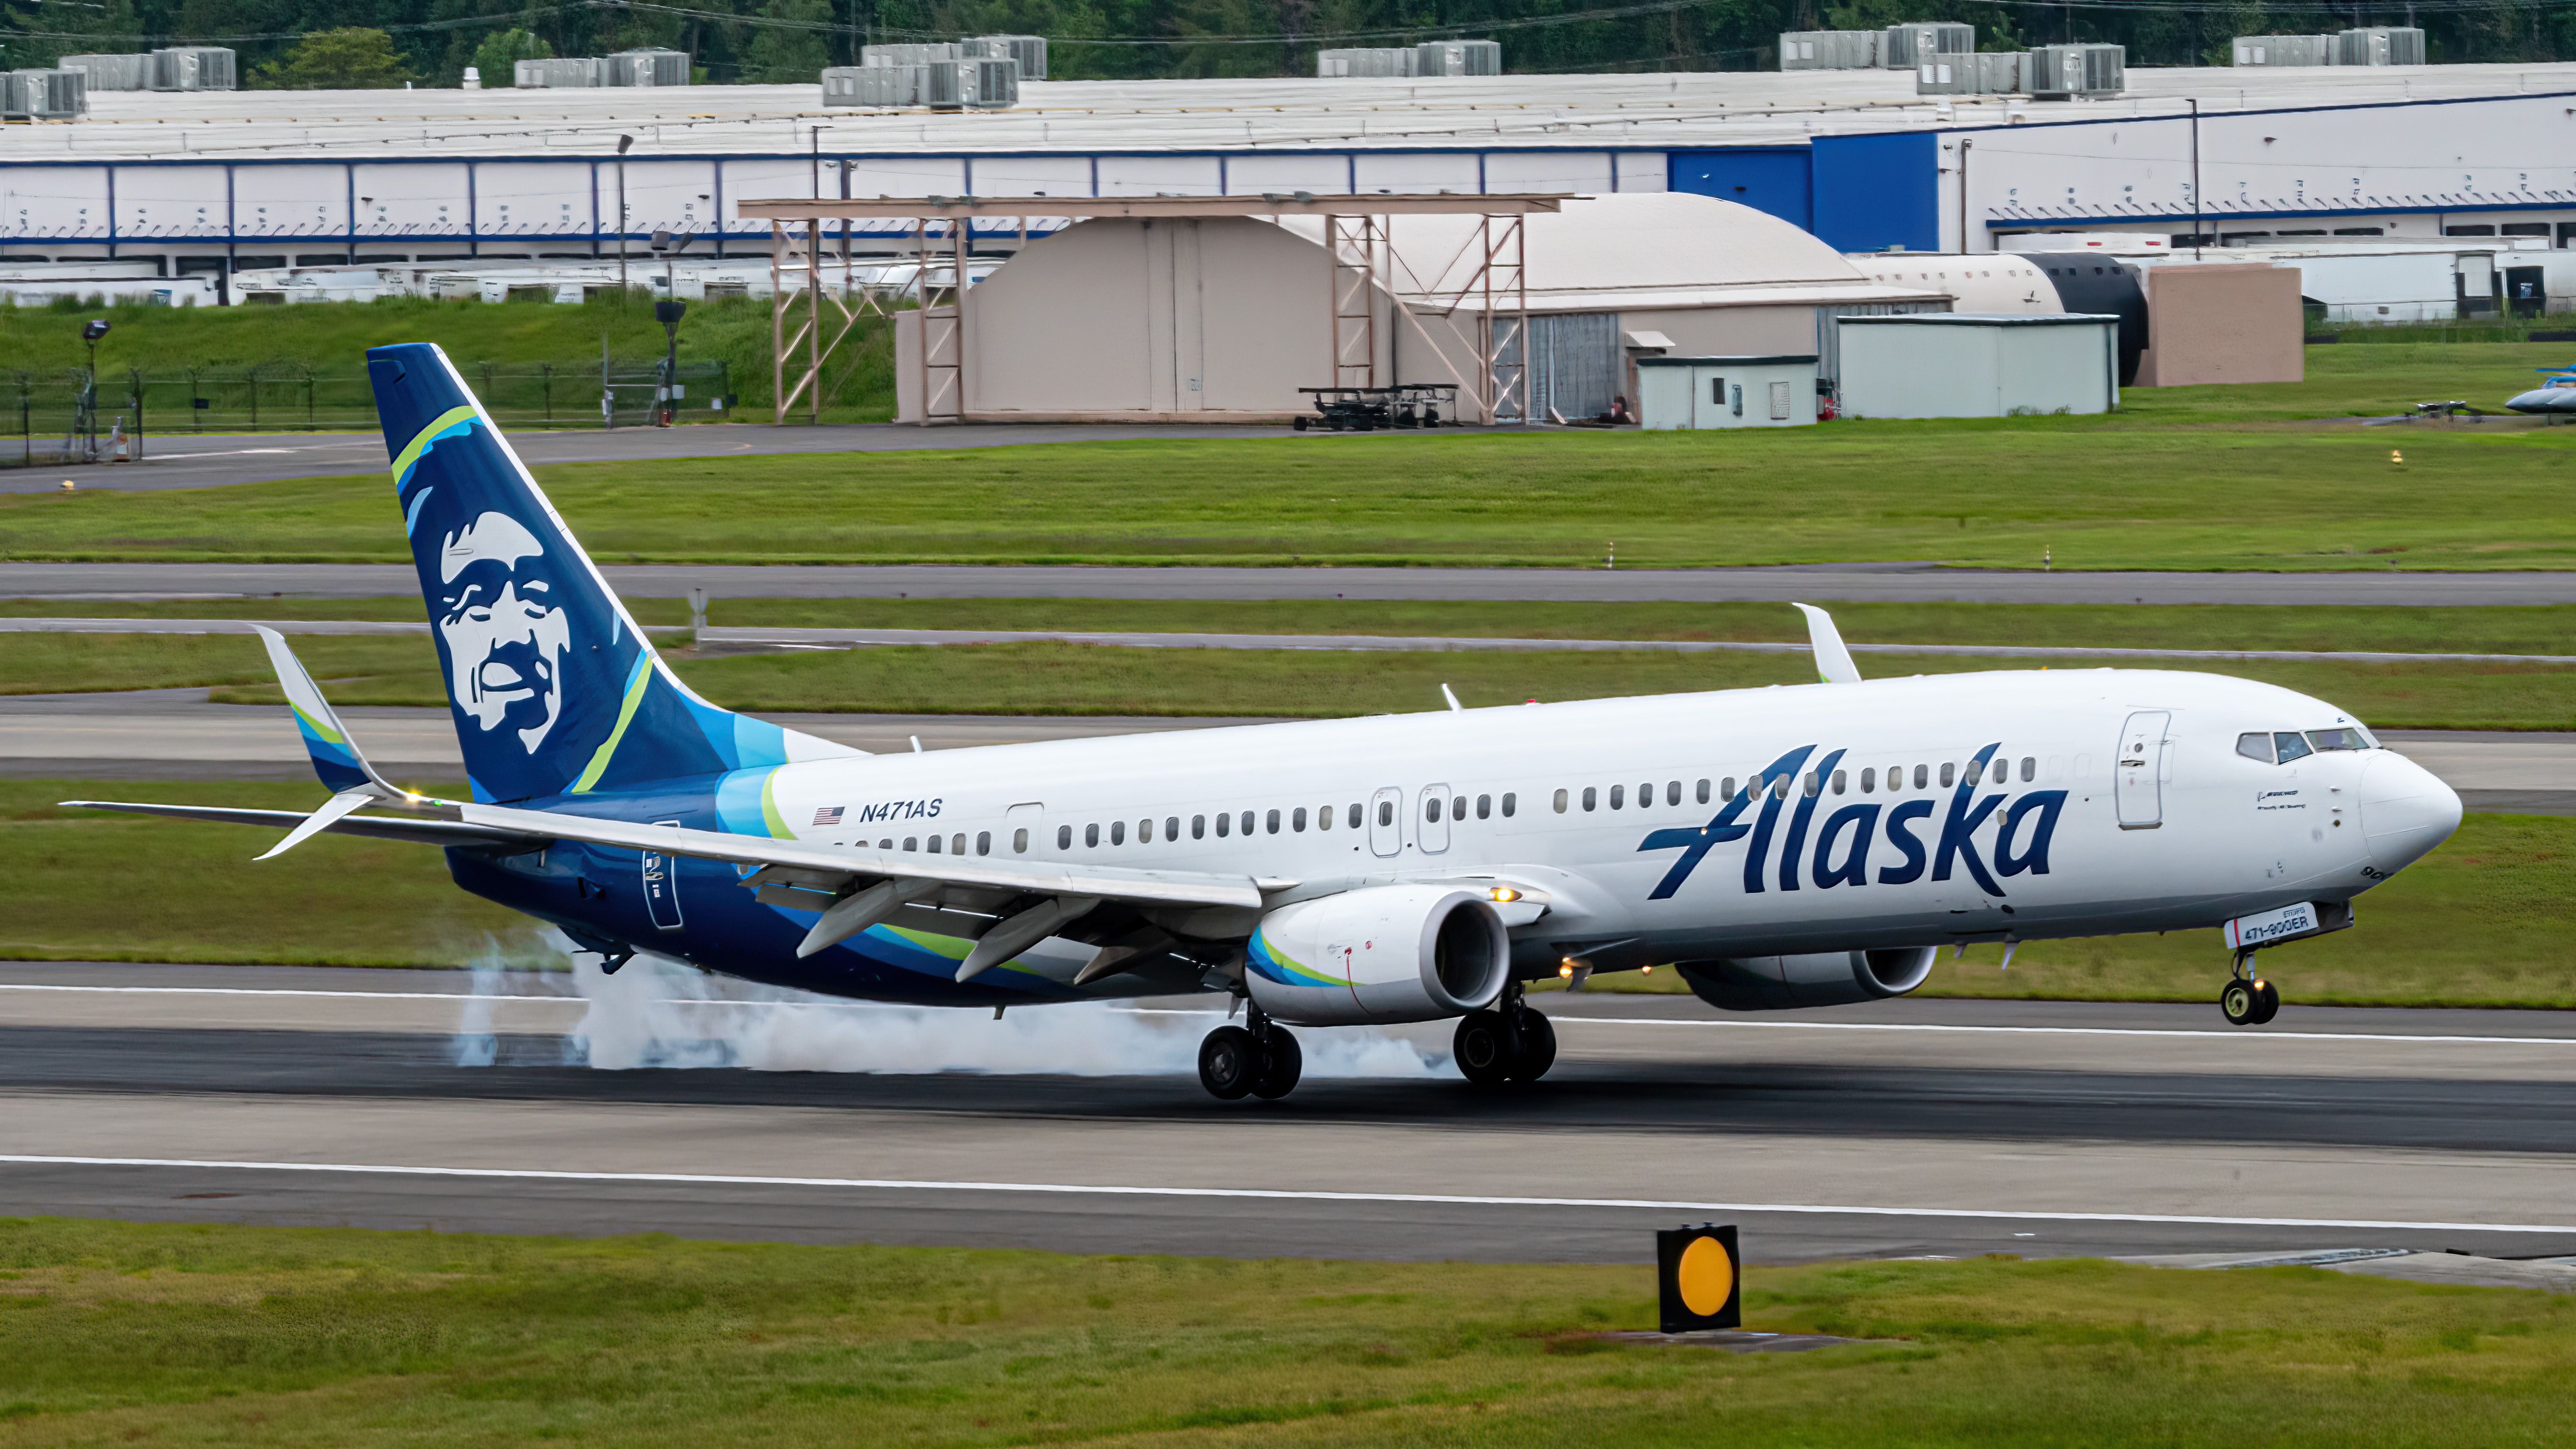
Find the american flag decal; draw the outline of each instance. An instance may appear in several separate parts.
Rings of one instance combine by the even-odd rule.
[[[845,807],[841,806],[819,807],[813,821],[814,826],[829,826],[841,823]]]

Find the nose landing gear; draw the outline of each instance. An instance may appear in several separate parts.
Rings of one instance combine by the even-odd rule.
[[[1453,1054],[1462,1076],[1479,1087],[1494,1087],[1510,1082],[1535,1082],[1551,1068],[1556,1055],[1556,1037],[1546,1015],[1527,1007],[1521,983],[1512,981],[1497,1006],[1463,1016],[1453,1039]]]
[[[2250,965],[2254,953],[2250,950],[2241,950],[2235,954],[2231,969],[2231,979],[2221,993],[2219,1002],[2223,1015],[2230,1024],[2240,1026],[2267,1024],[2276,1016],[2280,1006],[2279,992],[2270,981],[2251,976]]]
[[[1198,1063],[1203,1088],[1221,1100],[1237,1100],[1249,1094],[1270,1101],[1286,1096],[1298,1084],[1302,1071],[1302,1052],[1292,1034],[1269,1019],[1257,1005],[1248,1005],[1250,1028],[1225,1025],[1214,1030],[1202,1041]]]

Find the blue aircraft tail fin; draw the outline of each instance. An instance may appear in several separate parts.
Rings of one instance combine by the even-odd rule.
[[[581,793],[860,752],[712,706],[684,686],[657,654],[442,351],[429,343],[370,348],[368,363],[403,524],[412,546],[474,798],[495,803]]]

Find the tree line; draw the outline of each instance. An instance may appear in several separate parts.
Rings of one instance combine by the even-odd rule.
[[[594,55],[645,46],[687,51],[697,78],[708,83],[810,83],[824,66],[854,64],[863,44],[992,33],[1048,36],[1054,79],[1312,75],[1317,48],[1463,37],[1499,40],[1508,72],[1584,72],[1773,69],[1781,30],[1875,28],[1902,20],[1965,20],[1989,51],[2069,40],[2123,43],[2131,65],[2226,64],[2228,41],[2241,34],[2331,32],[2348,26],[2421,24],[2432,62],[2534,62],[2576,57],[2576,4],[2568,0],[2473,0],[2449,5],[2265,4],[2258,0],[2140,0],[2113,10],[2017,0],[1630,0],[1014,0],[677,0],[642,10],[611,0],[105,0],[0,0],[0,47],[8,67],[47,65],[63,54],[184,43],[226,44],[238,52],[245,85],[277,88],[456,86],[471,65],[489,88],[507,86],[520,57]]]

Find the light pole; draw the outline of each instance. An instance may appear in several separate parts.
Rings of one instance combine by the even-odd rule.
[[[676,338],[686,305],[676,297],[675,257],[692,239],[689,233],[675,234],[666,229],[655,229],[650,242],[652,250],[664,257],[666,268],[664,296],[655,303],[655,317],[666,330],[666,354],[657,395],[657,421],[660,426],[671,426],[676,420]]]
[[[628,286],[627,261],[627,227],[628,219],[624,165],[626,155],[634,142],[631,134],[620,134],[616,149],[617,158],[618,246],[621,291]]]
[[[84,440],[84,462],[98,462],[96,432],[96,346],[110,329],[110,323],[104,319],[92,319],[83,325],[81,336],[87,346],[88,359],[86,377],[77,408],[76,426]]]

